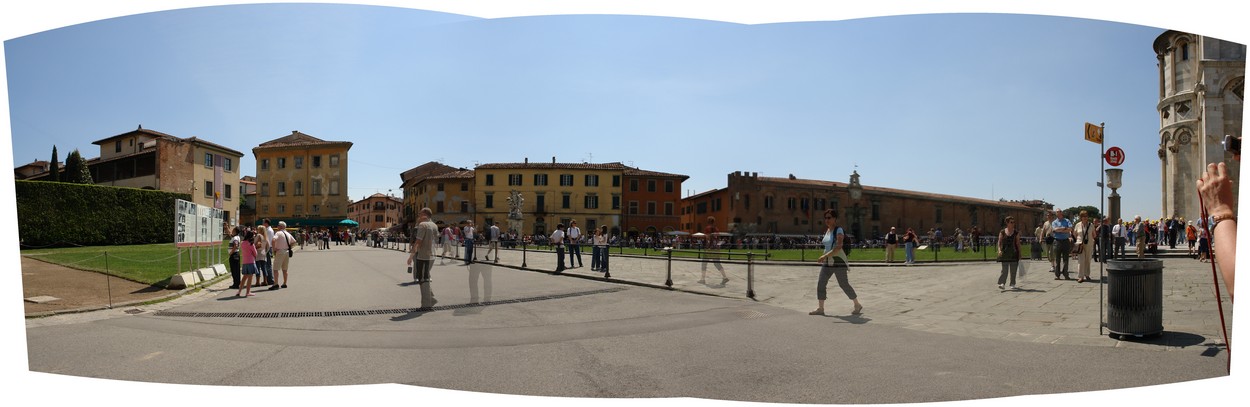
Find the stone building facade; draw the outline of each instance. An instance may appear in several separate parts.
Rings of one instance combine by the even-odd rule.
[[[347,212],[350,201],[348,194],[348,152],[353,143],[342,141],[325,141],[294,130],[290,135],[262,143],[252,149],[257,161],[256,165],[258,190],[257,199],[257,218],[269,219],[274,223],[284,219],[289,226],[330,227],[347,218]]]
[[[380,193],[376,193],[358,201],[352,202],[348,209],[348,218],[357,222],[359,228],[368,230],[387,229],[400,224],[403,205],[402,199]]]
[[[623,172],[624,179],[618,195],[623,203],[623,216],[621,226],[626,235],[645,234],[649,235],[680,230],[681,226],[680,212],[682,183],[690,177],[685,175],[673,174],[627,167]]]
[[[630,168],[618,163],[559,163],[553,158],[551,163],[524,162],[520,163],[494,163],[478,165],[475,169],[475,209],[473,217],[480,226],[498,222],[502,225],[508,225],[509,208],[506,199],[516,190],[524,200],[521,209],[523,221],[519,234],[550,234],[559,222],[566,225],[575,220],[584,232],[606,224],[610,230],[619,230],[621,223],[620,197],[624,170]]]
[[[941,228],[948,237],[958,228],[967,231],[976,226],[985,234],[992,234],[1000,228],[1005,216],[1013,216],[1021,226],[1042,224],[1045,210],[1053,209],[1052,205],[1039,201],[998,201],[863,185],[855,172],[846,183],[830,181],[801,179],[794,177],[761,177],[757,173],[735,172],[728,175],[727,187],[687,197],[682,202],[681,217],[683,230],[692,233],[703,230],[709,216],[714,217],[719,230],[739,234],[814,235],[824,233],[823,212],[830,208],[837,209],[844,229],[857,239],[872,239],[884,235],[892,225],[901,232],[911,227],[920,235],[932,228]]]
[[[1159,72],[1159,101],[1157,105],[1160,121],[1158,156],[1161,162],[1161,217],[1179,216],[1189,219],[1200,218],[1200,210],[1195,185],[1208,163],[1225,162],[1235,180],[1239,178],[1239,163],[1223,149],[1222,141],[1226,135],[1241,137],[1246,53],[1245,45],[1177,31],[1166,31],[1155,40],[1153,47],[1157,55]],[[1240,183],[1234,182],[1234,197],[1238,192]]]
[[[405,222],[409,227],[415,225],[415,216],[409,215],[423,207],[432,208],[434,220],[457,224],[465,220],[472,220],[481,227],[498,222],[505,231],[516,223],[509,222],[510,209],[508,200],[515,190],[522,198],[520,230],[515,232],[525,234],[550,234],[557,224],[577,220],[583,232],[606,224],[614,235],[665,232],[680,228],[679,216],[681,184],[689,176],[637,169],[618,163],[560,163],[553,158],[551,163],[530,162],[481,164],[471,170],[430,162],[401,173],[404,194]]]
[[[417,213],[421,208],[428,207],[433,211],[432,220],[448,223],[457,223],[470,218],[472,206],[474,175],[472,170],[448,166],[437,162],[429,162],[400,173],[403,195],[403,211],[401,216],[406,227],[411,228],[416,226]]]

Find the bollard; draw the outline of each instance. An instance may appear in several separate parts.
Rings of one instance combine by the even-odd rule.
[[[527,253],[527,249],[526,251],[527,244],[523,242],[522,246],[523,250],[523,259],[521,267],[526,269],[527,265],[526,261]]]
[[[671,276],[672,260],[672,252],[671,248],[666,250],[668,259],[667,272],[666,286],[671,288],[673,284]]]
[[[754,253],[748,251],[747,256],[748,260],[747,287],[747,297],[750,298],[755,299],[755,295],[753,289],[753,261]]]

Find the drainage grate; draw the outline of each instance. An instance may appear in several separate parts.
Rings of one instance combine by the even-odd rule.
[[[426,312],[507,304],[512,304],[569,298],[617,292],[627,289],[620,287],[580,292],[533,297],[491,301],[476,303],[456,304],[430,307],[369,310],[337,311],[291,312],[244,313],[230,312],[192,312],[160,311],[155,313],[156,316],[169,317],[204,318],[290,318],[313,317],[354,316],[392,314],[404,314],[418,312]],[[758,316],[751,316],[743,315],[743,318],[753,318],[765,316],[757,312]]]
[[[739,310],[735,312],[739,318],[749,320],[763,318],[768,316],[768,314],[753,310]]]

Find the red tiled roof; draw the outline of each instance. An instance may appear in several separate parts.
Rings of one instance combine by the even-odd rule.
[[[183,140],[196,144],[200,144],[225,151],[229,153],[236,154],[241,157],[245,155],[245,154],[236,150],[214,143],[199,138],[195,136],[191,137]]]
[[[638,176],[661,177],[681,178],[683,181],[689,179],[689,176],[685,175],[668,173],[646,170],[635,168],[628,168],[624,171],[624,175],[629,176]]]
[[[308,146],[338,144],[346,144],[350,146],[353,143],[344,141],[327,141],[296,131],[291,131],[293,132],[289,135],[265,142],[254,148],[252,150],[267,148],[289,147],[296,146]]]
[[[491,163],[478,165],[475,169],[571,169],[594,170],[623,170],[631,168],[618,162],[608,163],[544,163],[530,162],[528,163]]]
[[[181,141],[182,139],[175,136],[152,130],[144,129],[140,126],[138,129],[111,136],[94,142],[91,144],[101,145],[106,142],[115,138],[137,134],[144,134],[158,138],[162,138],[171,141]]]
[[[406,182],[419,180],[429,176],[436,175],[463,169],[458,169],[454,167],[448,166],[438,162],[431,161],[400,173],[401,181]]]
[[[435,175],[429,177],[426,179],[471,179],[475,177],[475,170],[456,170],[454,171],[448,172]]]

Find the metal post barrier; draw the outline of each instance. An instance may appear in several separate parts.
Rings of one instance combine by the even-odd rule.
[[[747,297],[754,299],[755,295],[753,289],[753,261],[754,253],[748,251],[747,256],[748,260],[747,287]]]
[[[805,248],[806,244],[800,244],[801,254],[801,261],[803,262],[807,261],[805,259]]]
[[[527,257],[527,244],[524,242],[522,242],[523,254],[523,259],[521,267],[526,269],[527,265],[527,261],[526,263]]]
[[[666,286],[671,288],[673,284],[671,276],[672,274],[672,252],[671,248],[666,250],[667,254],[667,273]]]

